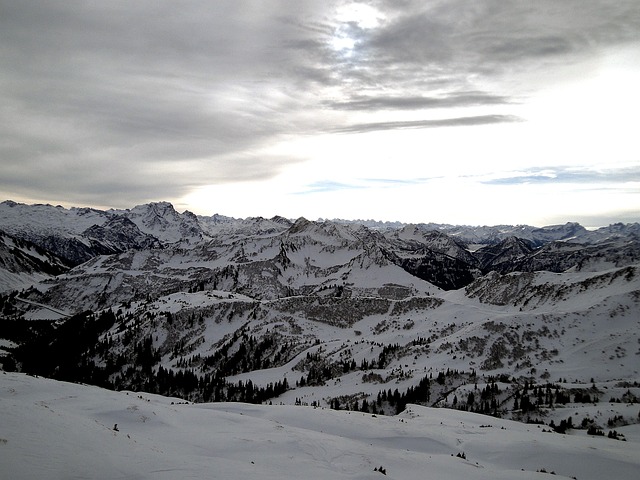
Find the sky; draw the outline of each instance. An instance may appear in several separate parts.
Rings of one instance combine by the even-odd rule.
[[[220,0],[213,2],[111,1],[107,2],[0,0],[0,200],[101,208],[127,208],[152,201],[171,201],[177,210],[206,215],[363,219],[478,225],[516,224],[545,225],[577,221],[588,227],[640,221],[640,156],[637,138],[640,86],[640,3],[636,0],[539,0],[531,2],[497,0],[279,1]]]

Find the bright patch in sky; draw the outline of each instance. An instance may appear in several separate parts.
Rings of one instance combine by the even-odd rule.
[[[351,3],[339,7],[336,14],[335,19],[338,23],[329,42],[332,49],[346,57],[350,57],[358,42],[356,34],[357,30],[365,31],[379,26],[381,18],[381,14],[374,8],[368,5],[359,3]]]
[[[369,5],[361,3],[349,3],[338,8],[336,18],[339,22],[348,23],[354,22],[359,27],[365,29],[375,28],[380,25],[383,15],[373,7]]]

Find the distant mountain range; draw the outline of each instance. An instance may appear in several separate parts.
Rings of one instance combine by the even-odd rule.
[[[1,263],[2,272],[1,291],[29,284],[31,278],[57,274],[66,268],[73,267],[99,256],[135,251],[179,248],[195,250],[200,246],[234,238],[267,237],[285,239],[293,233],[314,229],[327,239],[333,235],[348,243],[357,241],[377,246],[388,260],[414,275],[445,289],[460,288],[484,273],[495,270],[500,272],[545,270],[562,271],[572,266],[581,269],[589,268],[590,259],[604,257],[612,266],[621,263],[617,253],[637,258],[636,244],[640,233],[640,224],[616,224],[590,231],[576,223],[539,228],[525,225],[481,227],[370,221],[361,223],[342,220],[309,221],[305,219],[289,220],[281,217],[236,219],[219,215],[208,217],[195,215],[189,212],[179,213],[167,202],[150,203],[125,210],[99,210],[87,208],[66,208],[47,205],[26,205],[4,200],[0,205],[0,251],[4,259],[12,249],[21,251],[19,258]],[[36,248],[46,253],[46,258],[36,255],[38,262],[32,258]]]

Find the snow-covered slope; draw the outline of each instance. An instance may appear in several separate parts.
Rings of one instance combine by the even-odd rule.
[[[361,408],[364,401],[389,414],[399,407],[388,399],[379,402],[379,393],[398,389],[402,395],[429,378],[430,392],[412,400],[428,405],[455,406],[454,395],[468,409],[487,411],[487,402],[496,400],[491,412],[506,417],[527,418],[513,400],[525,394],[527,384],[553,384],[554,398],[540,404],[532,414],[549,422],[562,396],[588,392],[605,401],[625,393],[603,388],[608,382],[637,382],[640,376],[637,351],[640,340],[640,278],[637,265],[595,274],[580,272],[557,274],[546,272],[500,275],[494,272],[461,291],[427,293],[398,284],[380,284],[376,289],[352,286],[350,291],[333,286],[303,295],[260,299],[225,288],[170,292],[151,299],[125,300],[111,309],[118,313],[79,349],[77,360],[85,365],[74,379],[85,381],[101,380],[115,388],[138,388],[177,395],[193,400],[257,398],[234,394],[213,377],[224,377],[233,384],[251,382],[258,389],[288,379],[289,389],[269,396],[287,404],[302,403],[329,406],[339,400],[343,408]],[[166,386],[158,369],[168,372],[194,372],[206,382],[200,386]],[[487,385],[500,378],[500,391],[485,399],[466,400],[469,385]],[[87,285],[73,290],[68,282],[66,289],[79,299],[103,298]],[[68,347],[49,345],[49,354],[36,342],[33,353],[54,358]],[[51,361],[33,372],[47,376],[66,369]],[[82,318],[69,331],[85,330],[96,321]],[[375,278],[371,270],[358,270],[372,286]],[[128,283],[116,274],[113,284],[120,282],[123,297]],[[625,422],[636,423],[637,417],[627,413]],[[104,291],[104,298],[114,298],[114,292]],[[16,360],[25,361],[29,349]],[[61,329],[54,338],[66,338]],[[600,386],[589,391],[593,381]],[[380,280],[389,281],[388,272]],[[102,265],[107,276],[110,267]]]
[[[54,206],[46,204],[27,205],[8,200],[0,203],[0,224],[7,233],[19,236],[38,238],[48,235],[53,236],[57,235],[66,236],[80,235],[85,230],[94,225],[103,225],[110,217],[106,212],[90,208],[76,208],[66,209],[61,206]]]
[[[544,428],[462,412],[409,405],[403,414],[393,417],[298,406],[261,406],[242,404],[190,404],[155,395],[105,391],[97,388],[14,374],[3,373],[0,377],[0,460],[3,478],[18,480],[86,478],[102,479],[125,478],[147,479],[208,478],[276,479],[289,478],[322,479],[413,479],[417,478],[478,479],[541,479],[541,473],[554,473],[556,478],[578,478],[582,480],[609,478],[634,478],[640,468],[639,446],[640,432],[636,426],[618,428],[627,442],[587,435],[583,432],[566,435],[547,433]]]
[[[69,266],[64,263],[61,259],[26,240],[16,239],[0,230],[0,292],[19,290],[41,281],[52,278],[68,270]]]

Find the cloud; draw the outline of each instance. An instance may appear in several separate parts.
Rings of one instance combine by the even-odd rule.
[[[396,178],[359,178],[354,181],[349,183],[332,180],[325,180],[314,182],[306,186],[306,189],[295,193],[297,194],[304,194],[327,193],[351,190],[376,190],[382,188],[390,188],[403,187],[424,184],[434,180],[442,179],[444,177],[434,177],[432,178],[412,178],[408,179]]]
[[[622,209],[619,210],[604,212],[605,213],[576,215],[573,220],[588,228],[596,228],[611,225],[613,218],[616,223],[638,223],[640,220],[638,216],[637,210],[627,209]]]
[[[286,47],[290,39],[301,39],[296,28],[271,14],[269,7],[246,3],[224,2],[208,7],[192,1],[177,7],[147,2],[110,2],[103,4],[9,2],[1,7],[0,41],[4,48],[0,68],[1,112],[5,121],[0,134],[0,178],[4,188],[24,194],[57,197],[74,195],[76,200],[108,202],[125,197],[157,198],[178,196],[196,185],[272,178],[288,165],[299,162],[297,157],[278,157],[257,153],[284,133],[291,134],[299,130],[303,122],[291,122],[296,110],[304,104],[279,76],[288,69],[289,55],[300,50]]]
[[[489,94],[484,92],[461,92],[459,93],[451,93],[441,97],[413,96],[353,96],[350,100],[339,102],[327,103],[328,107],[343,110],[413,110],[443,108],[476,106],[481,105],[495,105],[508,104],[513,102],[513,100],[504,96]]]
[[[590,51],[602,47],[637,40],[637,28],[640,24],[637,2],[633,0],[584,2],[579,0],[562,1],[542,0],[533,4],[492,0],[469,3],[463,0],[443,2],[422,2],[418,0],[398,3],[390,1],[383,4],[390,20],[372,35],[371,43],[381,61],[438,65],[443,68],[460,67],[477,72],[516,67],[524,68],[542,57],[561,62],[564,55]]]
[[[472,126],[521,121],[518,117],[510,115],[484,115],[478,116],[453,118],[400,121],[378,122],[355,124],[336,128],[332,131],[336,133],[363,133],[375,131],[409,129],[434,128]]]
[[[591,169],[584,169],[573,167],[548,167],[536,169],[531,169],[526,172],[504,172],[500,177],[481,181],[481,183],[489,185],[511,185],[534,184],[582,184],[586,185],[590,184],[640,182],[640,166],[599,170]]]
[[[544,76],[552,68],[560,68],[600,54],[607,49],[638,41],[640,28],[640,8],[635,0],[585,2],[577,0],[562,1],[544,0],[534,3],[487,0],[470,3],[463,0],[423,2],[425,1],[379,1],[374,4],[385,16],[376,28],[353,28],[349,30],[353,44],[347,55],[333,59],[332,70],[344,85],[331,107],[347,109],[399,109],[508,104],[519,99],[516,91],[525,92],[533,85],[525,84],[495,93],[494,89],[502,84],[512,82],[517,75]]]
[[[414,185],[424,183],[434,179],[432,178],[426,178],[404,179],[397,179],[375,178],[368,178],[363,181],[376,186],[383,186],[387,187],[390,186],[392,187],[397,186]]]
[[[296,0],[196,2],[160,3],[147,0],[86,3],[82,1],[46,2],[0,0],[0,188],[8,196],[58,203],[128,206],[150,200],[180,198],[196,187],[266,181],[317,154],[316,150],[288,151],[288,155],[272,153],[278,145],[314,137],[340,137],[367,132],[524,123],[515,107],[528,100],[529,84],[514,86],[514,77],[535,79],[553,65],[564,65],[640,39],[640,8],[636,0],[505,2],[496,0],[468,1],[379,0],[366,2]],[[312,184],[311,189],[326,191],[354,188],[366,182],[354,178]],[[357,153],[367,148],[353,140],[344,160],[366,172],[367,166]],[[438,118],[425,112],[438,109]]]
[[[323,180],[321,181],[314,182],[306,186],[305,190],[300,191],[295,193],[298,194],[321,193],[334,192],[344,190],[361,189],[366,187],[361,185],[357,185],[353,183],[345,183],[329,180]]]
[[[186,195],[195,188],[207,185],[258,181],[276,176],[285,165],[299,160],[289,157],[272,157],[235,154],[229,158],[226,168],[219,168],[219,162],[225,159],[185,161],[163,165],[151,161],[113,162],[107,155],[97,155],[88,159],[65,156],[61,158],[48,158],[43,162],[30,164],[28,168],[19,163],[3,164],[3,174],[0,178],[0,191],[14,192],[11,197],[26,198],[43,201],[53,194],[64,195],[64,203],[75,205],[90,205],[120,207],[128,207],[143,202],[176,198]]]

